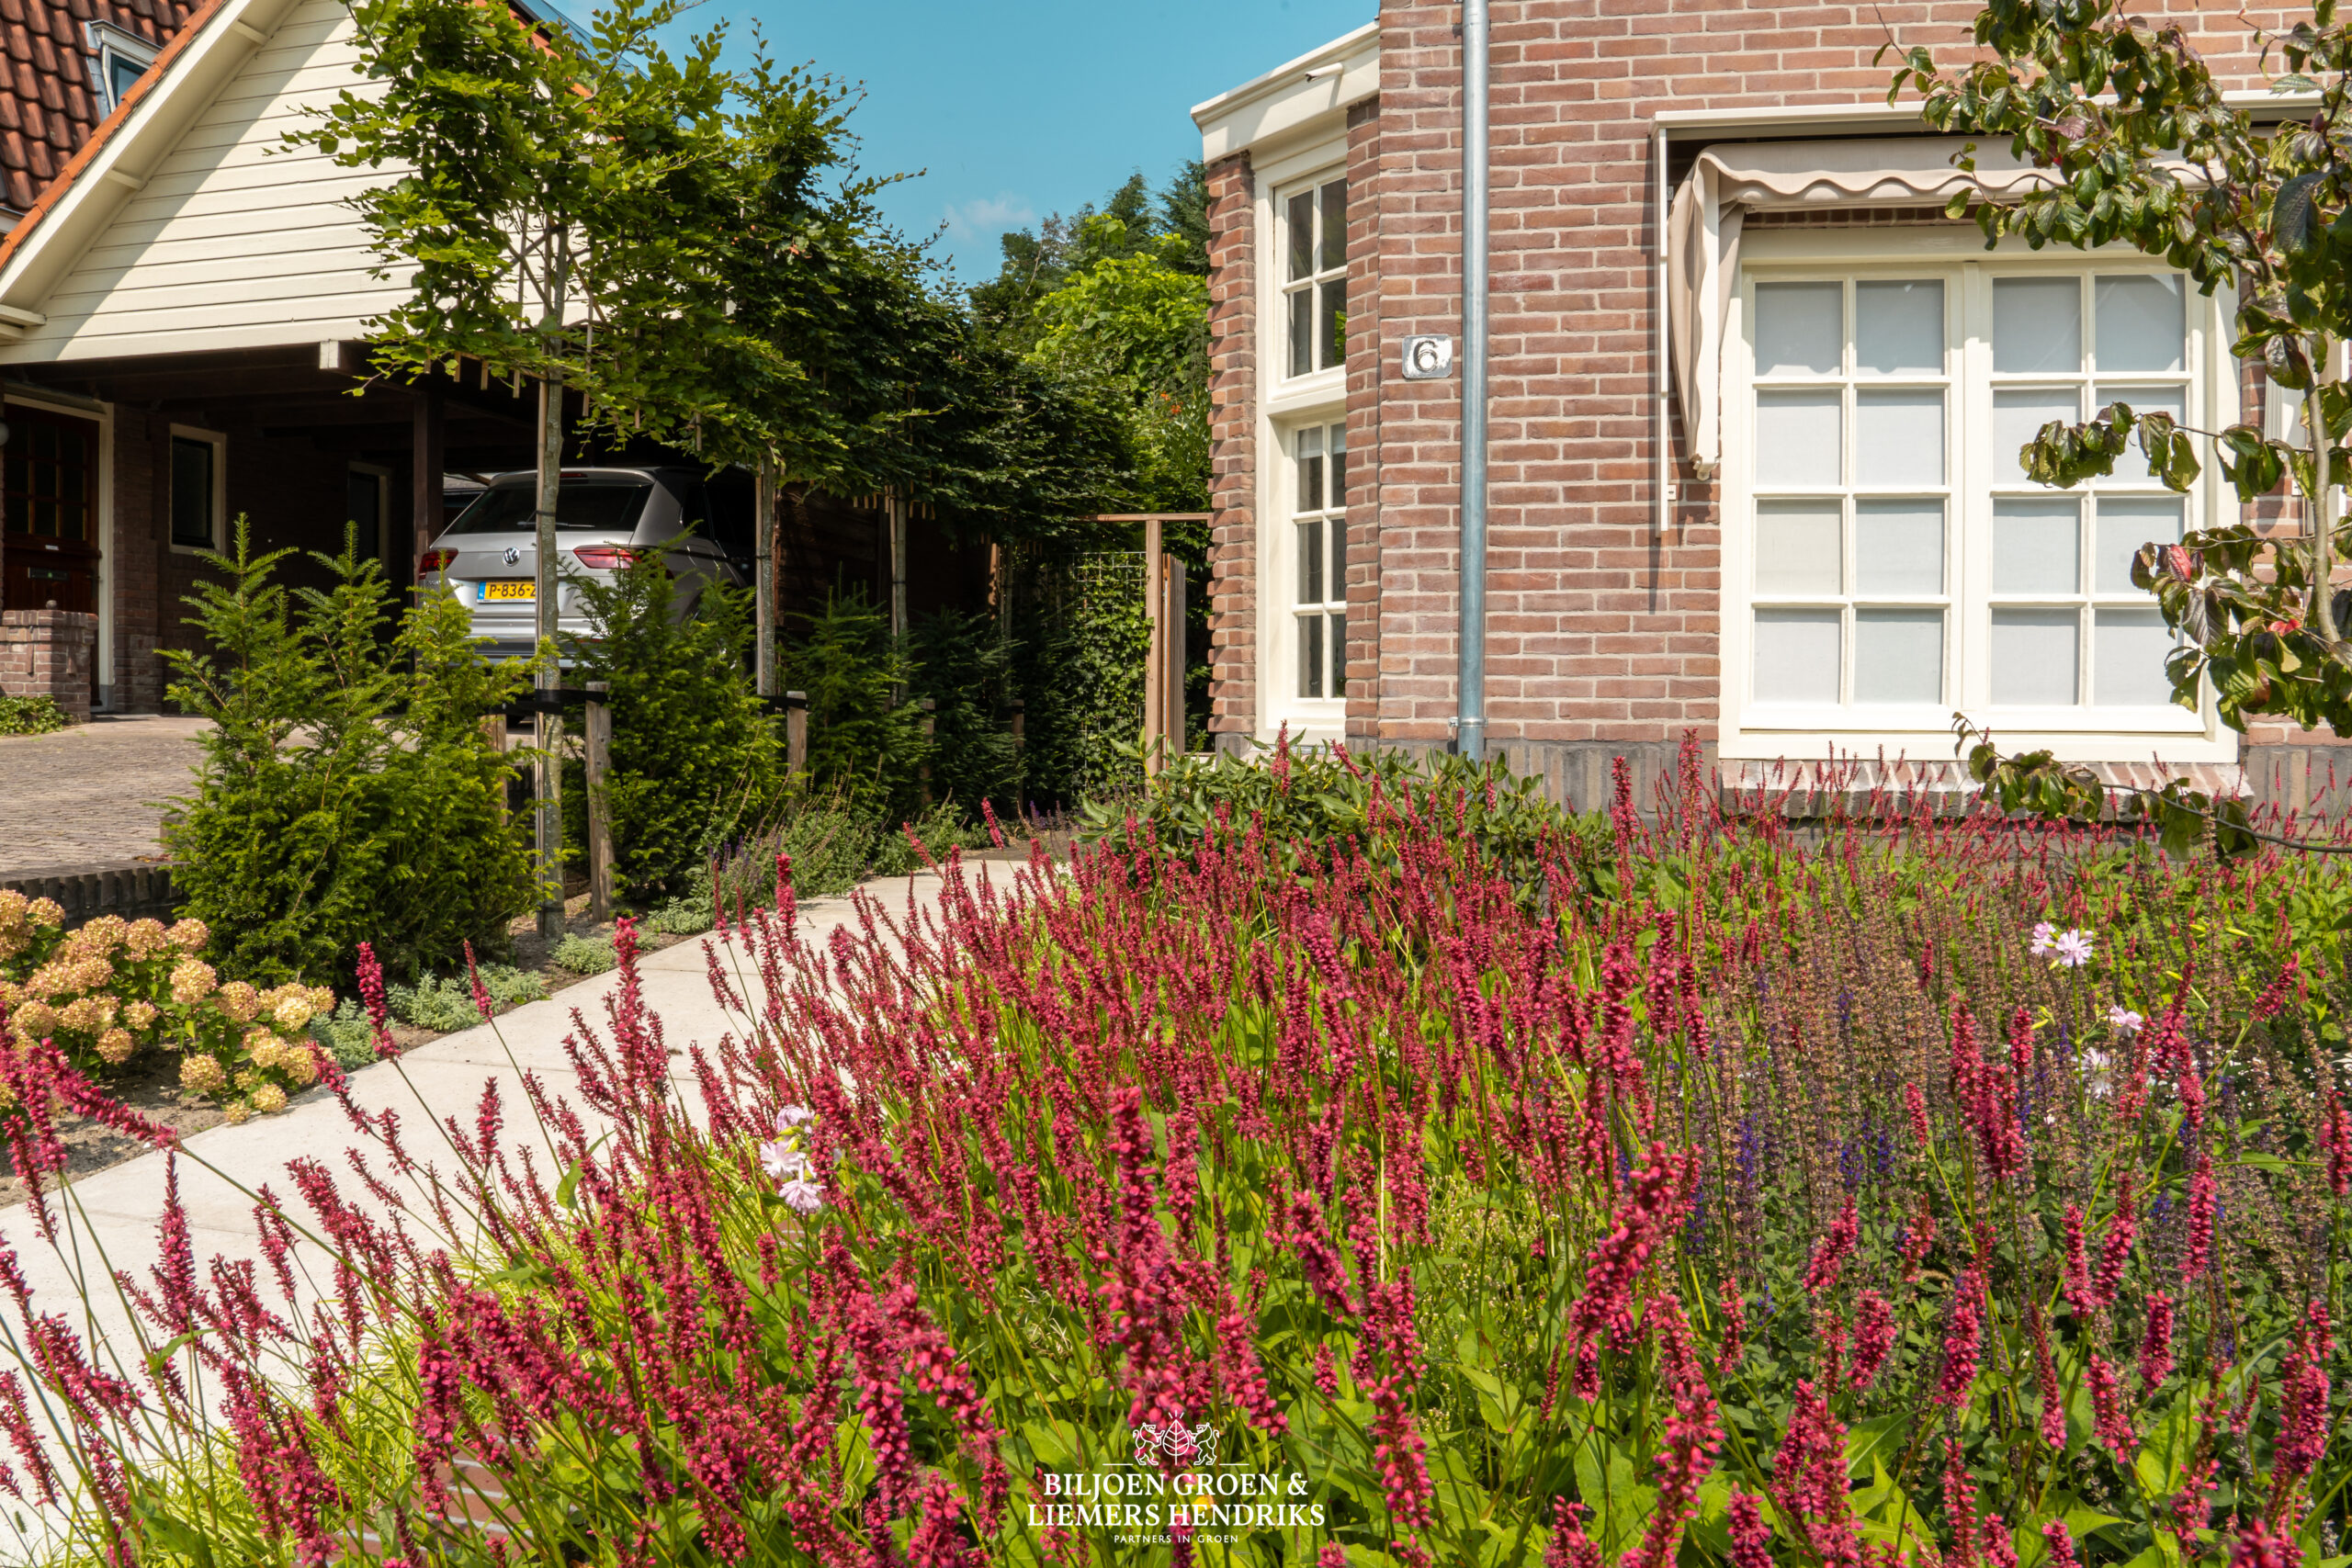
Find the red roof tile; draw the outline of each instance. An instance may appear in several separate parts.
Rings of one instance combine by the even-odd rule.
[[[160,48],[170,41],[198,8],[196,0],[0,0],[0,201],[21,213],[30,209],[54,176],[83,146],[105,115],[90,74],[94,58],[84,24],[104,22]]]

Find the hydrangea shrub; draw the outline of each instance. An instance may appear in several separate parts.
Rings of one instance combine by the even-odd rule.
[[[306,1035],[311,1020],[334,1010],[332,990],[291,982],[261,989],[241,980],[223,983],[202,955],[211,935],[202,920],[162,921],[102,916],[69,931],[56,902],[0,889],[0,1035],[19,1053],[45,1039],[81,1070],[102,1074],[153,1051],[176,1055],[182,1089],[223,1102],[232,1122],[284,1108],[290,1095],[314,1083],[319,1070]],[[0,1083],[0,1107],[12,1103],[13,1092]]]

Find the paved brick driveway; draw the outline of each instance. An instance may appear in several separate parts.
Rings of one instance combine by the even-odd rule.
[[[0,739],[0,873],[130,863],[160,857],[159,832],[165,800],[187,790],[204,720],[180,716],[102,716],[54,735]]]

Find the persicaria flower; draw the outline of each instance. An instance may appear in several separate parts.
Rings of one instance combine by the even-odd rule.
[[[1916,1141],[1922,1151],[1928,1150],[1932,1145],[1932,1136],[1921,1090],[1916,1083],[1906,1082],[1904,1089],[1905,1104],[1911,1128]]]
[[[2218,1200],[2217,1186],[2210,1153],[2200,1153],[2190,1180],[2188,1194],[2188,1237],[2181,1275],[2184,1283],[2192,1283],[2203,1276],[2211,1262]]]
[[[2122,1411],[2119,1382],[2112,1365],[2102,1356],[2093,1351],[2088,1359],[2086,1378],[2093,1403],[2095,1424],[2099,1438],[2120,1461],[2128,1463],[2137,1452],[2136,1436]]]
[[[2241,1529],[2232,1548],[2231,1568],[2288,1568],[2301,1560],[2301,1551],[2284,1536],[2271,1529],[2267,1520],[2258,1517]]]
[[[1977,1373],[1982,1335],[1981,1299],[1984,1288],[1980,1269],[1973,1264],[1962,1273],[1955,1296],[1950,1325],[1944,1343],[1944,1359],[1934,1397],[1937,1404],[1956,1411],[1965,1403]]]
[[[2345,1197],[2352,1181],[2352,1120],[2338,1094],[2332,1089],[2325,1099],[2325,1117],[2321,1130],[2322,1144],[2326,1155],[2326,1173],[2331,1190],[2339,1198]]]
[[[1849,1197],[1839,1215],[1813,1254],[1804,1281],[1804,1288],[1809,1295],[1817,1295],[1834,1288],[1844,1261],[1853,1251],[1858,1236],[1858,1215],[1854,1200]]]
[[[1869,1387],[1888,1360],[1895,1339],[1895,1326],[1891,1304],[1876,1291],[1864,1291],[1857,1303],[1852,1361],[1849,1375],[1849,1386],[1858,1392]]]
[[[2067,1528],[2062,1520],[2052,1519],[2043,1525],[2041,1532],[2050,1548],[2048,1562],[2049,1568],[2074,1568],[2077,1562],[2074,1541]]]
[[[1747,1493],[1734,1490],[1728,1506],[1728,1527],[1731,1539],[1731,1562],[1734,1568],[1773,1568],[1769,1546],[1771,1531],[1762,1516],[1758,1500]]]
[[[2172,1340],[2175,1320],[2175,1303],[2167,1292],[2153,1292],[2146,1300],[2147,1322],[2138,1357],[2143,1398],[2151,1394],[2169,1376],[2173,1363]]]

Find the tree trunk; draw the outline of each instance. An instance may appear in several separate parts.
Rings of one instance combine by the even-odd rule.
[[[551,710],[553,693],[560,684],[560,669],[552,656],[539,670],[537,682],[544,706],[534,716],[537,745],[535,839],[542,887],[537,920],[539,935],[550,942],[560,940],[564,931],[563,874],[560,800],[560,716]],[[557,513],[562,447],[562,389],[560,381],[549,376],[540,380],[537,430],[535,597],[537,635],[544,653],[554,647],[560,627]]]

